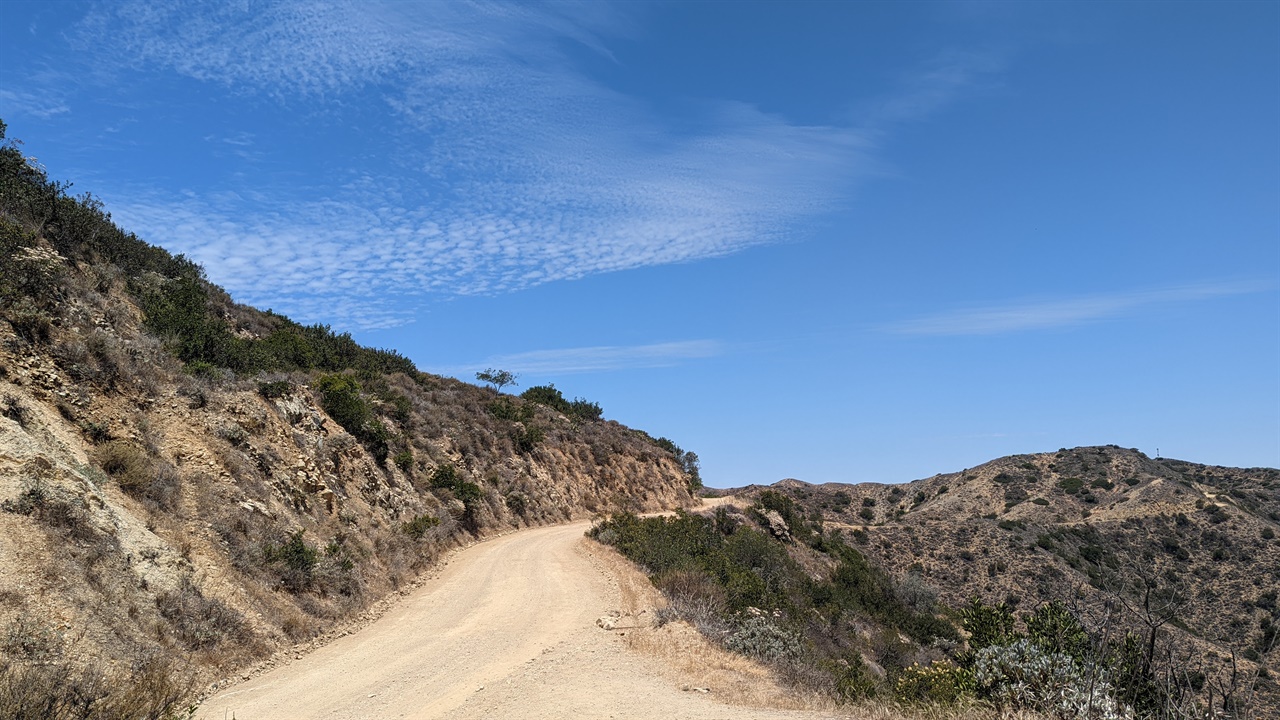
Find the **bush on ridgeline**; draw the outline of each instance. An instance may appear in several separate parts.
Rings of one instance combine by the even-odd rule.
[[[684,450],[666,437],[660,437],[655,439],[649,438],[654,444],[672,454],[675,460],[685,474],[690,492],[695,493],[704,486],[700,474],[700,462],[697,454],[693,452]]]
[[[575,420],[584,421],[599,421],[602,416],[602,408],[598,403],[590,402],[581,398],[576,398],[572,401],[566,400],[562,393],[552,384],[542,386],[532,386],[520,395],[521,399],[548,407]]]

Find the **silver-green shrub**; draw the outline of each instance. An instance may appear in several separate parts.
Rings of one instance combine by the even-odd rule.
[[[802,649],[801,641],[798,635],[777,625],[765,617],[753,617],[744,621],[739,627],[724,643],[732,651],[767,661],[794,659],[800,656]]]
[[[1007,709],[1025,709],[1043,713],[1062,720],[1129,720],[1134,716],[1129,708],[1115,700],[1112,687],[1100,672],[1091,677],[1069,656],[1058,653],[1046,653],[1031,641],[1023,639],[1007,645],[993,645],[977,651],[974,668],[976,682],[980,695]]]

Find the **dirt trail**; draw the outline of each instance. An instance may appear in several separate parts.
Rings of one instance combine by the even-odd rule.
[[[780,719],[825,717],[817,713],[728,706],[712,691],[684,690],[668,664],[630,649],[624,634],[632,618],[623,617],[618,630],[606,631],[597,626],[596,619],[623,609],[628,602],[619,586],[617,562],[603,549],[583,538],[587,522],[524,531],[486,541],[457,553],[440,573],[368,627],[339,639],[295,661],[229,689],[205,702],[197,714],[199,718],[249,720],[432,718],[714,718]]]

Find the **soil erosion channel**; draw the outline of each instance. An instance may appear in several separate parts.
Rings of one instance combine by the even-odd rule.
[[[427,582],[366,628],[338,639],[304,657],[228,689],[203,703],[197,718],[251,720],[516,717],[527,718],[814,718],[815,713],[727,706],[714,693],[686,692],[658,661],[630,650],[620,632],[597,628],[596,620],[621,606],[616,560],[583,536],[587,522],[524,531],[489,540],[458,552],[436,577]]]

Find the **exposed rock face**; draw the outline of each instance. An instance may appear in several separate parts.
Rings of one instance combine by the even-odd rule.
[[[775,510],[768,510],[763,513],[769,529],[772,534],[777,538],[785,542],[789,542],[791,538],[786,522],[779,512]]]

